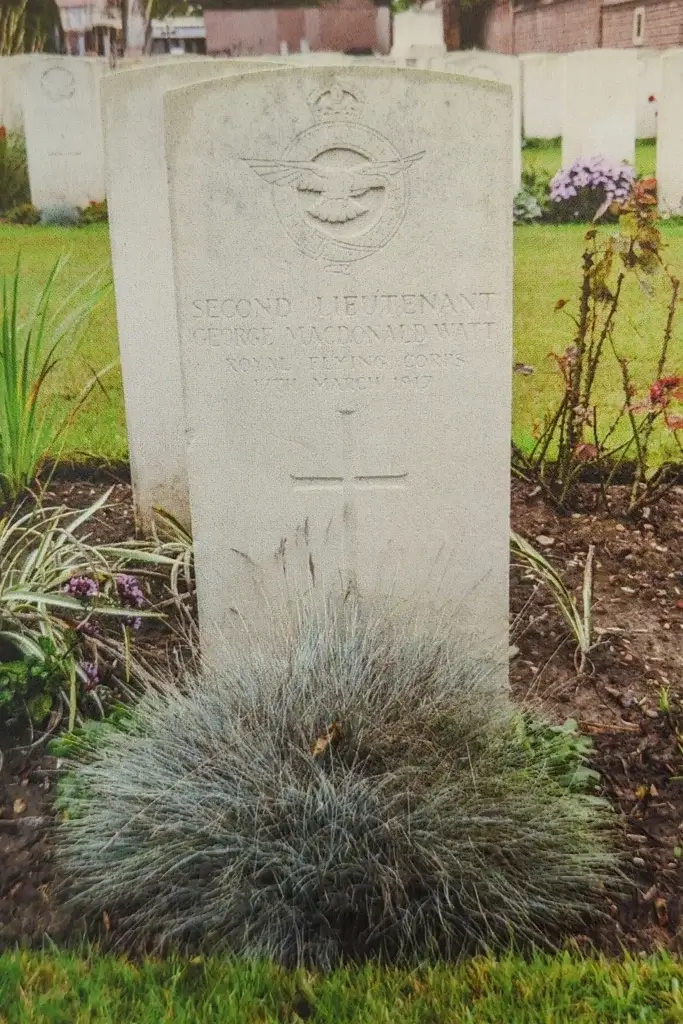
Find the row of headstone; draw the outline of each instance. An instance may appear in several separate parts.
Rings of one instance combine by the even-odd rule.
[[[82,207],[105,198],[103,141],[100,110],[100,82],[112,69],[108,60],[100,58],[76,58],[42,54],[0,57],[0,123],[9,132],[22,131],[25,136],[32,203],[40,209],[53,206]],[[145,58],[146,65],[169,62],[169,57]],[[119,62],[119,68],[143,64],[139,60]]]
[[[593,74],[590,67],[595,54],[596,74],[600,74],[603,53],[612,54],[606,58],[614,67],[624,63],[616,72],[619,79],[629,78],[628,96],[635,87],[636,122],[635,127],[635,138],[654,138],[657,133],[657,104],[660,98],[661,86],[662,53],[656,50],[616,50],[578,51],[570,63],[578,61],[578,71],[575,63],[565,94],[566,54],[531,53],[520,56],[522,69],[523,115],[524,135],[529,138],[561,138],[566,117],[572,118],[571,89],[576,87],[576,75],[583,73],[588,75],[587,92],[592,88]],[[569,101],[565,111],[565,95]]]
[[[563,165],[580,156],[602,155],[614,160],[634,160],[636,137],[653,135],[656,129],[656,106],[670,102],[678,104],[678,93],[671,75],[662,83],[663,62],[675,58],[678,51],[661,54],[626,49],[582,51],[567,55],[531,54],[518,57],[473,50],[436,56],[426,54],[436,48],[425,39],[414,43],[411,57],[355,58],[341,54],[315,53],[263,58],[276,63],[311,66],[328,64],[409,66],[464,74],[510,85],[513,103],[512,137],[515,191],[520,185],[522,136],[548,138],[563,136]],[[83,206],[104,198],[103,143],[99,109],[100,80],[110,69],[106,61],[92,58],[64,58],[35,55],[0,59],[0,121],[7,129],[25,128],[32,198],[36,206],[61,205]],[[662,141],[663,153],[671,152],[678,134]],[[148,59],[146,66],[173,64],[175,59]],[[430,24],[424,13],[407,12],[409,17],[420,18],[421,27]]]
[[[564,167],[580,156],[601,155],[613,160],[635,162],[635,139],[656,136],[656,172],[659,209],[665,215],[683,215],[683,132],[681,128],[680,113],[683,96],[683,48],[661,52],[621,49],[613,50],[581,51],[561,56],[530,55],[522,59],[524,88],[524,126],[527,134],[550,137],[562,134],[562,162]]]
[[[511,90],[498,84],[433,72],[345,66],[279,68],[251,62],[211,61],[123,72],[101,82],[115,285],[135,499],[142,524],[149,525],[153,505],[162,505],[193,530],[202,641],[210,661],[236,624],[257,622],[273,596],[355,589],[369,597],[384,595],[391,605],[419,600],[425,608],[449,605],[481,651],[506,653],[507,618],[511,321]]]

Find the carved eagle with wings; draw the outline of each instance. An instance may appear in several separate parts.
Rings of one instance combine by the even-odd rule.
[[[363,196],[371,190],[385,188],[389,177],[405,172],[424,156],[424,150],[409,156],[386,161],[368,161],[346,167],[325,165],[312,161],[270,160],[249,160],[245,161],[257,174],[271,184],[281,186],[290,186],[301,192],[317,193],[320,197],[307,211],[309,215],[324,223],[341,224],[352,221],[368,212],[370,207],[358,201]]]

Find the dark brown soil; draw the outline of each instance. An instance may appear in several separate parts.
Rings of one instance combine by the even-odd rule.
[[[520,568],[513,567],[511,593],[513,640],[520,652],[511,663],[512,686],[517,697],[538,701],[545,713],[557,721],[575,718],[596,744],[593,767],[601,774],[601,790],[620,814],[630,873],[636,883],[632,897],[615,909],[611,924],[597,937],[601,946],[612,950],[623,944],[633,950],[649,949],[658,944],[678,949],[681,912],[683,818],[683,487],[677,487],[638,522],[618,522],[594,513],[560,516],[526,485],[514,483],[512,528],[531,542],[559,570],[580,604],[584,567],[590,544],[595,545],[593,614],[597,645],[581,675],[576,672],[575,647],[567,628],[547,590],[537,587]],[[586,484],[585,507],[591,507],[591,487]]]
[[[602,778],[600,790],[617,810],[623,830],[628,868],[635,882],[631,896],[610,910],[610,922],[586,939],[613,953],[623,946],[638,951],[661,945],[677,950],[681,928],[681,873],[683,838],[683,486],[675,489],[638,523],[617,522],[590,512],[561,517],[527,486],[513,484],[513,529],[528,539],[558,568],[580,602],[583,569],[589,545],[595,545],[594,614],[597,643],[582,673],[577,673],[574,644],[552,598],[515,566],[512,571],[511,602],[516,655],[511,662],[512,686],[517,697],[533,701],[557,722],[574,717],[595,742],[593,765]],[[0,946],[41,943],[46,935],[62,941],[77,936],[80,927],[56,904],[50,833],[56,764],[41,747],[17,749],[17,738],[0,737],[5,759],[0,774]],[[47,489],[46,501],[84,508],[111,486],[110,507],[97,517],[97,539],[110,541],[130,538],[134,526],[128,478],[105,470],[87,473],[80,470],[60,473]],[[591,485],[586,485],[585,508],[591,508]]]

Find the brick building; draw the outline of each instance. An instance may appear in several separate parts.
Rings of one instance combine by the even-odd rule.
[[[683,0],[570,0],[494,0],[480,23],[478,44],[485,48],[505,53],[558,52],[597,48],[644,47],[659,49],[683,46]]]
[[[326,50],[350,53],[388,52],[390,47],[390,16],[387,0],[336,0],[322,4],[312,0],[297,7],[290,2],[247,0],[221,0],[214,4],[209,0],[203,4],[208,54],[229,56],[257,54],[278,54],[285,45],[290,54],[307,48],[311,51]]]

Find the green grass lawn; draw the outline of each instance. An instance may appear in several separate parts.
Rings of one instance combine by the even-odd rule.
[[[111,279],[111,263],[107,225],[96,225],[80,228],[0,226],[0,275],[12,273],[18,252],[21,258],[25,305],[29,304],[45,281],[58,256],[63,253],[69,254],[69,263],[58,283],[54,300],[63,299],[78,283],[102,266]],[[96,458],[126,460],[128,451],[120,370],[118,366],[102,379],[106,395],[97,387],[75,418],[65,438],[64,456],[81,460]],[[119,359],[113,291],[111,290],[91,316],[78,351],[68,361],[58,367],[51,382],[51,393],[66,415],[93,373]]]
[[[566,314],[576,308],[579,285],[580,260],[586,227],[581,225],[540,225],[515,228],[515,301],[514,340],[516,361],[536,368],[532,376],[514,376],[514,429],[517,437],[528,436],[535,420],[557,392],[558,374],[549,352],[562,352],[572,341],[572,325]],[[71,254],[69,269],[60,286],[61,295],[98,266],[110,267],[107,225],[95,225],[82,229],[0,226],[0,273],[10,271],[20,249],[28,294],[36,292],[60,251]],[[127,458],[127,446],[120,374],[118,368],[104,378],[105,395],[98,388],[75,418],[66,438],[65,455],[77,459],[96,458],[118,460]],[[109,294],[91,318],[80,351],[59,368],[51,384],[55,400],[67,410],[93,372],[118,358],[113,292]],[[656,348],[664,322],[665,310],[661,300],[648,298],[634,283],[627,291],[617,339],[620,352],[632,359],[633,374],[643,390],[651,381],[655,370]],[[683,273],[683,224],[664,224],[668,262]],[[618,376],[613,373],[600,382],[600,399],[616,409],[622,400]],[[675,328],[669,370],[683,369],[683,323]],[[565,312],[554,313],[555,302],[561,298],[572,300]]]
[[[134,964],[109,956],[79,957],[73,954],[50,952],[34,954],[16,952],[0,956],[0,1024],[224,1024],[420,1024],[674,1024],[683,1020],[683,965],[664,956],[616,961],[582,959],[578,956],[540,957],[529,963],[512,956],[499,960],[478,958],[456,966],[440,966],[408,972],[366,966],[317,976],[301,971],[288,973],[269,964],[195,959],[188,962],[149,960]]]

